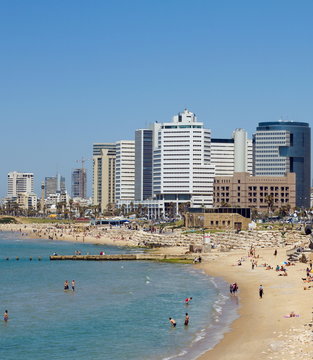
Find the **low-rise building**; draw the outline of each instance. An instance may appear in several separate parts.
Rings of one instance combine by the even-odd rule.
[[[225,207],[223,208],[189,208],[185,215],[185,226],[191,228],[215,229],[234,230],[248,230],[249,224],[251,221],[251,208],[235,208]]]
[[[29,193],[25,192],[23,193],[18,193],[17,196],[17,202],[20,208],[23,209],[27,210],[31,209],[36,210],[37,208],[37,195],[33,193]]]
[[[252,176],[248,173],[244,172],[242,173],[236,173],[232,176],[216,176],[214,182],[214,206],[247,207],[254,208],[258,211],[265,212],[270,210],[273,211],[283,207],[287,207],[292,210],[296,205],[296,200],[295,173],[289,173],[284,176]]]

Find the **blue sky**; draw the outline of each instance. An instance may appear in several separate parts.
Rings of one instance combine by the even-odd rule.
[[[212,130],[212,137],[230,137],[233,130],[238,127],[245,128],[251,136],[258,122],[284,119],[307,122],[312,126],[313,102],[313,42],[312,1],[265,0],[255,1],[164,0],[156,1],[149,0],[83,1],[1,0],[0,5],[0,110],[1,125],[0,198],[7,193],[7,173],[12,170],[35,172],[35,189],[38,194],[41,181],[47,176],[52,176],[58,171],[65,176],[69,188],[71,170],[80,164],[75,161],[83,158],[92,159],[92,143],[133,139],[135,129],[144,127],[155,121],[169,121],[172,116],[186,107],[197,114],[199,120]],[[89,189],[91,189],[91,160],[87,160]]]

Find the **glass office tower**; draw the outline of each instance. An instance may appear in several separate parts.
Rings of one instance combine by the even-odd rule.
[[[254,162],[253,171],[255,176],[281,176],[293,171],[296,175],[296,207],[310,208],[310,190],[311,168],[311,130],[308,123],[288,121],[279,121],[272,122],[260,122],[253,137],[254,151]]]

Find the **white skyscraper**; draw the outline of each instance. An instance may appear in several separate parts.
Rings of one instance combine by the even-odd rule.
[[[215,165],[215,170],[216,176],[233,176],[234,172],[248,172],[252,175],[253,157],[253,151],[252,140],[247,138],[247,132],[243,129],[237,129],[233,131],[232,138],[228,139],[211,139],[211,163]]]
[[[8,173],[8,198],[10,198],[17,197],[19,193],[26,193],[30,194],[34,192],[34,174],[32,173],[21,173],[14,171]]]
[[[115,198],[116,202],[130,201],[134,201],[135,195],[135,141],[131,140],[121,140],[116,143],[116,149],[115,172]]]
[[[155,199],[164,201],[166,209],[172,202],[177,210],[180,203],[190,202],[191,206],[212,206],[213,202],[213,193],[214,167],[210,163],[210,150],[211,134],[210,130],[204,129],[202,122],[198,122],[196,116],[191,112],[186,109],[183,112],[173,117],[172,122],[164,123],[155,123],[153,137],[153,195]]]

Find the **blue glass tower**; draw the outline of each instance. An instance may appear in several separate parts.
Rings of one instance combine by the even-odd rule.
[[[296,175],[296,206],[310,208],[310,190],[311,168],[311,130],[308,123],[288,121],[281,121],[271,122],[259,122],[256,132],[253,137],[254,147],[254,175],[271,176],[282,176],[289,172],[294,172]]]

